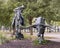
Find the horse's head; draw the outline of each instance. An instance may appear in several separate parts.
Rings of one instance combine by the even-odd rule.
[[[20,6],[16,8],[13,10],[14,12],[21,11],[24,9],[24,5]]]

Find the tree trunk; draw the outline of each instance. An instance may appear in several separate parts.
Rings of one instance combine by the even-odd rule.
[[[51,27],[51,21],[51,20],[49,20],[48,23]],[[51,28],[50,26],[49,28],[49,32],[51,32]]]
[[[28,19],[29,21],[29,25],[32,25],[32,19],[34,19],[30,16]],[[30,35],[33,35],[32,27],[30,27]]]
[[[11,25],[9,28],[9,32],[11,32]]]

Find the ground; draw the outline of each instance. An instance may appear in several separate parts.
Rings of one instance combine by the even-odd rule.
[[[11,40],[10,42],[2,44],[1,46],[0,44],[0,48],[60,48],[60,38],[58,37],[55,38],[55,35],[54,38],[47,39],[51,41],[46,42],[48,43],[46,44],[42,45],[44,44],[35,45],[33,44],[33,40],[29,39],[19,40],[15,39],[17,40]],[[55,34],[54,32],[53,35],[51,34],[53,33],[48,33],[48,34],[49,35],[45,34],[46,36],[51,35],[50,37],[53,36]],[[56,37],[57,35],[60,36],[58,34],[60,33],[57,33]],[[53,39],[53,40],[52,41],[52,39]],[[54,42],[54,40],[55,40],[55,41]]]
[[[47,44],[43,45],[42,44],[38,45],[34,45],[32,41],[28,39],[24,40],[13,40],[8,43],[6,43],[2,45],[0,45],[0,48],[60,48],[60,42],[48,42]]]

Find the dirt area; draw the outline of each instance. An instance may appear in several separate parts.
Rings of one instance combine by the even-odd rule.
[[[30,39],[17,40],[18,39],[12,40],[10,42],[2,44],[1,46],[0,44],[0,48],[60,48],[60,36],[59,38],[60,34],[60,33],[46,33],[45,36],[47,40],[51,40],[49,41],[45,44],[43,45],[44,44],[34,45],[33,40],[31,40],[30,36],[27,36],[27,38],[28,38]],[[36,38],[37,34],[36,33],[34,34],[32,39]],[[10,32],[9,34],[6,34],[6,36],[11,37],[11,36]],[[26,36],[26,34],[24,35]],[[28,35],[29,35],[29,34],[28,33]]]
[[[60,48],[60,42],[54,42],[50,41],[46,44],[44,45],[40,44],[38,45],[34,45],[32,41],[28,39],[23,39],[25,40],[13,40],[8,43],[7,43],[0,45],[0,48]]]

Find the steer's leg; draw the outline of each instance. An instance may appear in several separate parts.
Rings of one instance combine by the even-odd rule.
[[[42,34],[42,40],[44,40],[44,37],[45,27],[43,27]]]
[[[41,35],[40,33],[38,36],[38,40],[40,44],[42,40]]]
[[[14,36],[16,31],[14,27],[13,32],[13,34]]]
[[[38,28],[38,33],[39,31],[38,36],[38,40],[40,44],[42,41],[42,37],[40,31],[40,29],[41,31],[40,26],[36,27]]]

